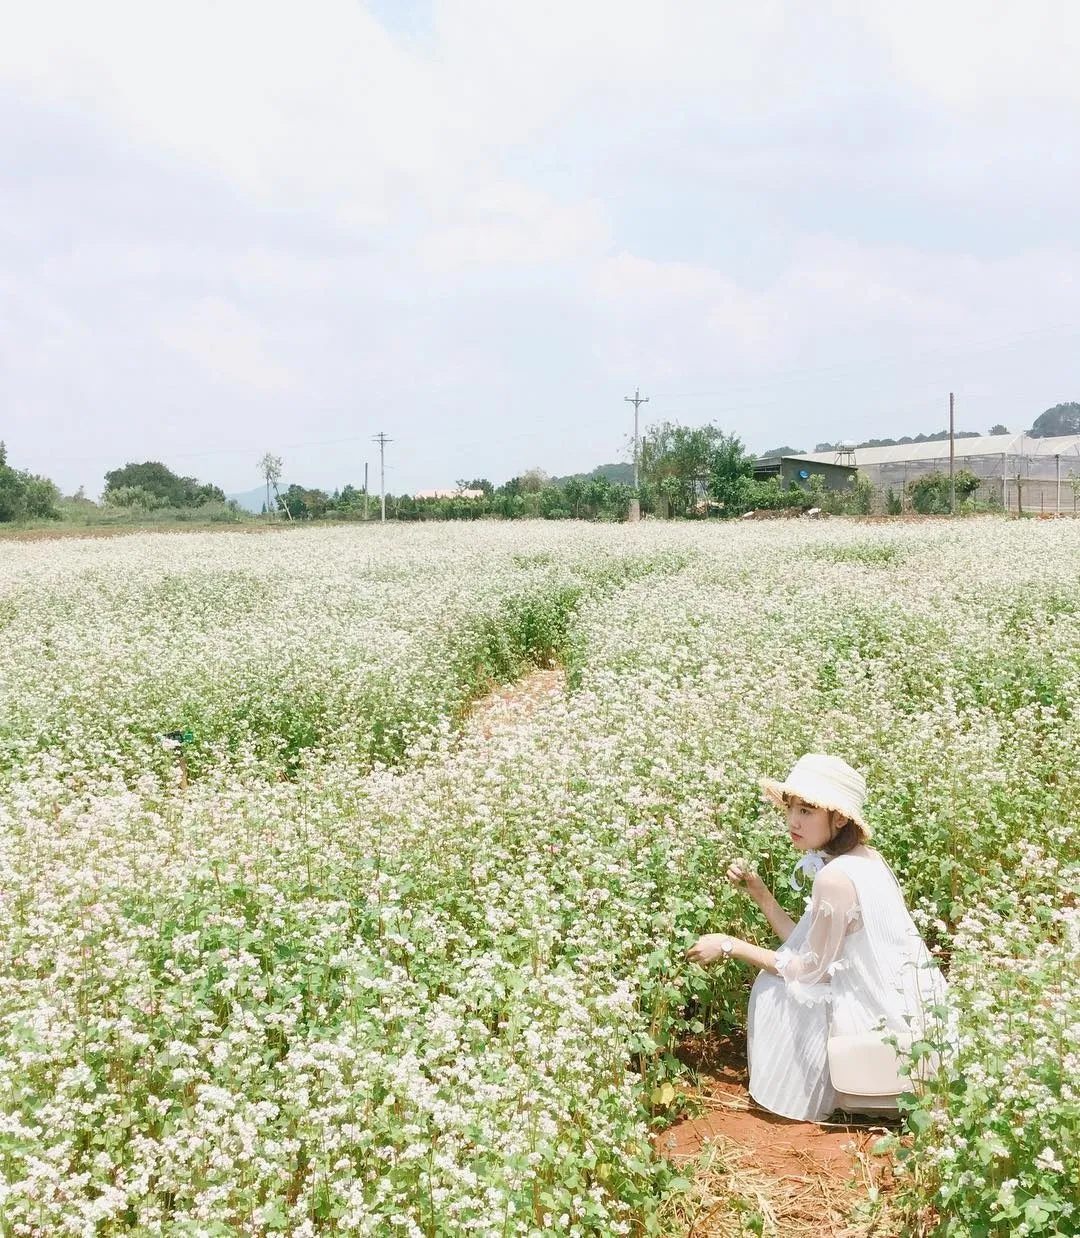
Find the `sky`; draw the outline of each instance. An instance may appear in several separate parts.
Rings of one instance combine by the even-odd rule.
[[[640,422],[717,423],[753,450],[934,431],[948,426],[948,391],[956,391],[957,429],[1026,428],[1049,405],[1080,398],[1080,74],[1080,5],[1073,0],[819,0],[818,4],[668,0],[367,0],[37,1],[7,8],[0,48],[0,430],[12,464],[97,496],[107,470],[148,458],[236,493],[261,484],[257,461],[267,450],[284,457],[284,480],[328,489],[378,478],[377,432],[386,433],[386,488],[396,494],[484,476],[498,483],[533,466],[559,475],[630,457],[634,389],[649,397]]]

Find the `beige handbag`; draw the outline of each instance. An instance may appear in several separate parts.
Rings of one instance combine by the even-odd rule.
[[[827,1043],[829,1069],[832,1086],[840,1095],[839,1103],[842,1108],[896,1108],[896,1099],[899,1094],[911,1089],[911,1078],[905,1071],[896,1048],[884,1038],[891,1033],[870,1032],[830,1037]],[[909,1051],[912,1041],[911,1033],[898,1033],[896,1038],[902,1050]]]
[[[838,1106],[850,1110],[897,1110],[897,1096],[913,1089],[913,1080],[926,1081],[936,1073],[940,1065],[939,1054],[931,1053],[920,1058],[913,1072],[908,1069],[914,1036],[909,1032],[870,1031],[865,1033],[830,1036],[827,1042],[828,1063],[831,1082],[838,1095]],[[886,868],[902,899],[903,892],[892,869],[886,864]]]
[[[930,1053],[920,1058],[913,1072],[909,1072],[905,1063],[913,1042],[912,1033],[871,1032],[830,1037],[827,1043],[828,1062],[831,1082],[838,1095],[838,1107],[850,1110],[896,1110],[898,1094],[913,1090],[913,1079],[925,1083],[939,1070],[940,1060],[938,1053]],[[887,1041],[886,1037],[897,1039],[897,1048]]]

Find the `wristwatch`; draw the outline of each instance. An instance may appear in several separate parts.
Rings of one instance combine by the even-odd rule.
[[[725,959],[730,959],[735,943],[734,939],[727,935],[720,935],[720,948]]]

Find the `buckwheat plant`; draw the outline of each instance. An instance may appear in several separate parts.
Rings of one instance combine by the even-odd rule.
[[[706,1029],[737,1027],[745,1013],[745,972],[687,968],[684,950],[699,932],[722,928],[768,941],[766,923],[722,881],[731,857],[751,857],[794,914],[806,898],[787,884],[795,854],[755,788],[758,774],[782,772],[806,749],[836,750],[867,772],[875,833],[951,976],[959,1046],[929,1093],[912,1104],[904,1200],[912,1226],[944,1234],[1075,1233],[1076,923],[1080,546],[1070,524],[981,521],[957,525],[540,525],[290,530],[270,535],[184,534],[0,547],[0,1232],[7,1234],[647,1234],[672,1228],[667,1199],[687,1184],[651,1152],[650,1135],[679,1113],[680,1043]],[[469,702],[534,665],[566,664],[568,687],[505,727],[470,720]]]

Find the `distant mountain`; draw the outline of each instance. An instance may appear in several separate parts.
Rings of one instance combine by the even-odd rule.
[[[634,472],[632,463],[620,463],[605,464],[597,467],[588,473],[578,473],[562,477],[552,478],[552,482],[561,487],[572,478],[579,480],[589,480],[603,475],[610,482],[632,485]]]
[[[265,503],[266,495],[266,489],[265,484],[257,488],[244,493],[228,494],[225,498],[236,502],[244,510],[255,513],[260,513]],[[280,482],[278,489],[283,495],[288,489],[288,483]]]

